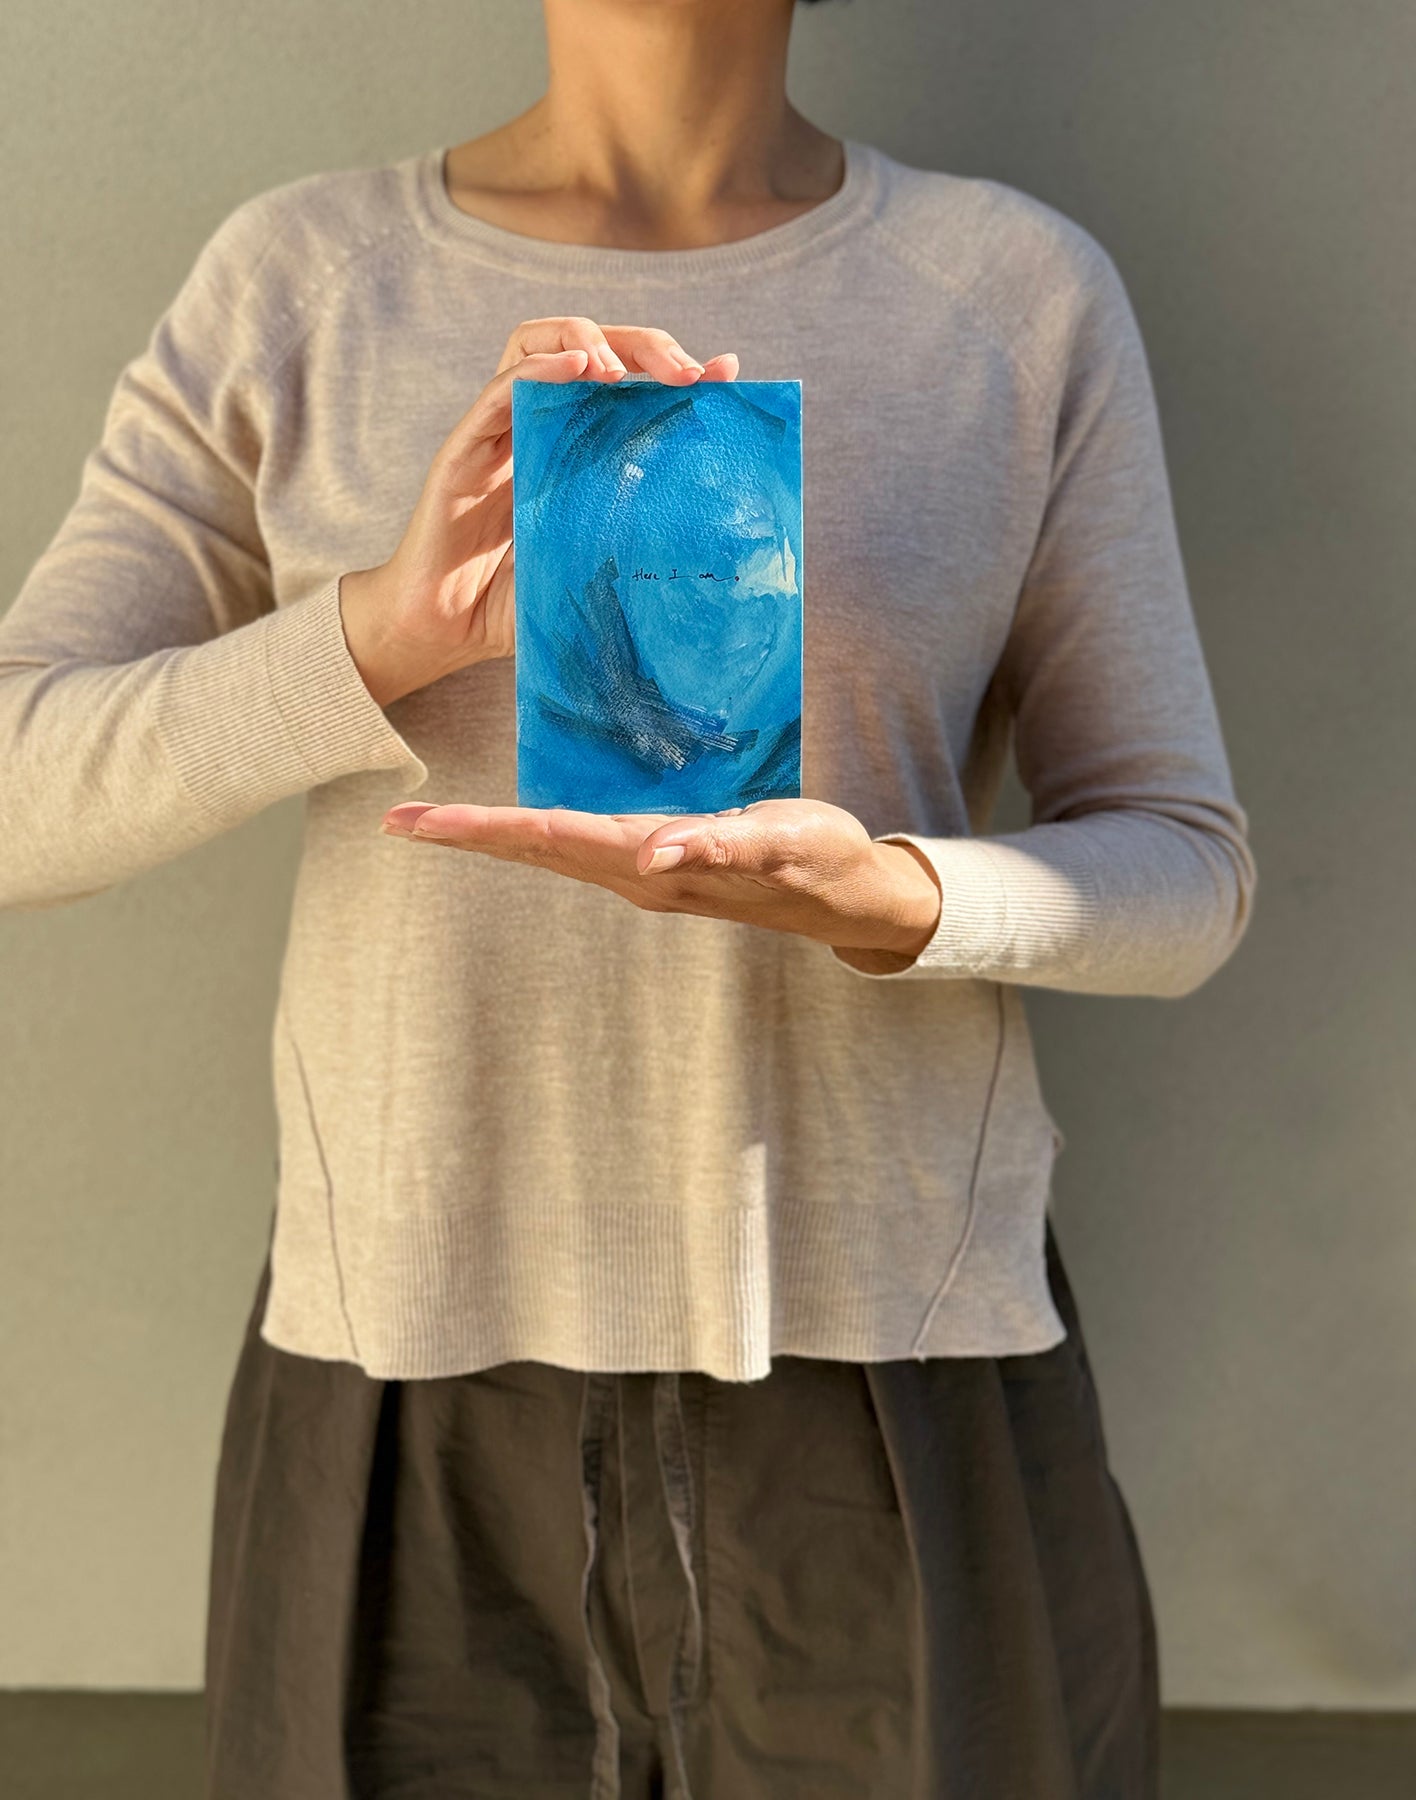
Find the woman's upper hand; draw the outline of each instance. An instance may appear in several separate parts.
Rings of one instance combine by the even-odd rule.
[[[388,810],[381,828],[391,835],[527,863],[612,890],[646,911],[687,913],[747,923],[809,937],[853,954],[846,959],[871,968],[873,952],[915,957],[934,935],[942,902],[940,883],[929,865],[911,846],[874,841],[858,818],[834,804],[804,799],[772,799],[711,814],[598,814],[568,809],[403,802]]]
[[[343,575],[340,587],[341,615],[349,650],[372,696],[383,706],[468,664],[514,654],[511,450],[512,381],[617,380],[633,369],[670,386],[736,378],[739,359],[729,351],[698,364],[669,333],[652,327],[604,325],[580,316],[527,320],[513,330],[495,374],[435,454],[416,507],[399,544],[385,564]]]

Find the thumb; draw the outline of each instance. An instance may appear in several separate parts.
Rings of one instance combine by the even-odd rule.
[[[722,823],[743,814],[743,807],[733,807],[718,813],[684,816],[656,829],[642,841],[636,856],[636,866],[640,874],[652,874],[674,869],[686,870],[696,868],[733,869],[744,861],[745,844],[740,833]]]

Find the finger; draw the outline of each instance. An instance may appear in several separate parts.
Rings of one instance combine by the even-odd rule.
[[[381,822],[381,830],[396,835],[406,835],[412,831],[413,826],[424,813],[434,809],[435,803],[408,802],[399,804],[388,811]]]
[[[499,373],[532,353],[544,353],[564,349],[583,349],[587,352],[586,378],[616,380],[627,372],[625,365],[608,342],[600,326],[591,318],[580,316],[540,318],[521,322],[511,334],[498,366]]]
[[[767,829],[744,808],[731,808],[719,813],[681,816],[651,832],[638,846],[635,865],[641,874],[654,875],[674,869],[682,872],[715,871],[765,879],[780,858]]]
[[[419,803],[403,803],[385,815],[384,828],[402,827],[411,837],[482,852],[506,859],[577,872],[586,869],[633,878],[634,854],[643,830],[615,817],[562,808],[548,809],[457,804],[427,806],[415,812]]]
[[[704,365],[689,355],[672,335],[660,328],[618,325],[606,325],[601,328],[609,344],[631,369],[672,385],[691,385],[704,374]]]
[[[728,352],[718,354],[708,359],[704,366],[703,380],[736,380],[739,372],[739,359],[735,353]]]
[[[425,814],[437,810],[441,817],[432,823],[440,827],[445,823],[455,830],[459,829],[465,834],[476,831],[478,822],[467,817],[474,812],[484,815],[493,811],[529,815],[538,819],[543,815],[540,809],[499,809],[463,807],[459,809],[440,807],[435,803],[409,801],[398,804],[388,810],[381,824],[386,828],[392,826],[406,832]],[[602,815],[573,812],[569,809],[553,809],[560,819],[576,822],[607,820],[628,828],[616,841],[636,847],[646,832],[671,821],[682,822],[684,814],[645,813]],[[460,812],[461,818],[446,819],[441,815]],[[514,546],[507,551],[507,560],[514,556]]]
[[[444,441],[434,460],[454,469],[476,450],[496,441],[510,430],[512,383],[517,379],[563,382],[582,378],[587,353],[582,349],[575,348],[531,354],[492,378]]]

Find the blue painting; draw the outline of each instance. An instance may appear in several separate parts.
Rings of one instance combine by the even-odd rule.
[[[601,812],[711,812],[768,798],[799,797],[802,700],[802,521],[801,390],[798,381],[702,382],[683,389],[644,379],[544,383],[523,379],[512,383],[518,804]]]

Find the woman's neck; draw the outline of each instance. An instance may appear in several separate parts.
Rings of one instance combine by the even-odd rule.
[[[793,4],[767,0],[544,0],[550,77],[546,94],[527,111],[495,130],[450,149],[445,170],[450,196],[463,210],[508,229],[557,241],[647,249],[690,248],[754,235],[816,205],[838,189],[844,173],[841,144],[806,120],[785,98],[785,73]]]

